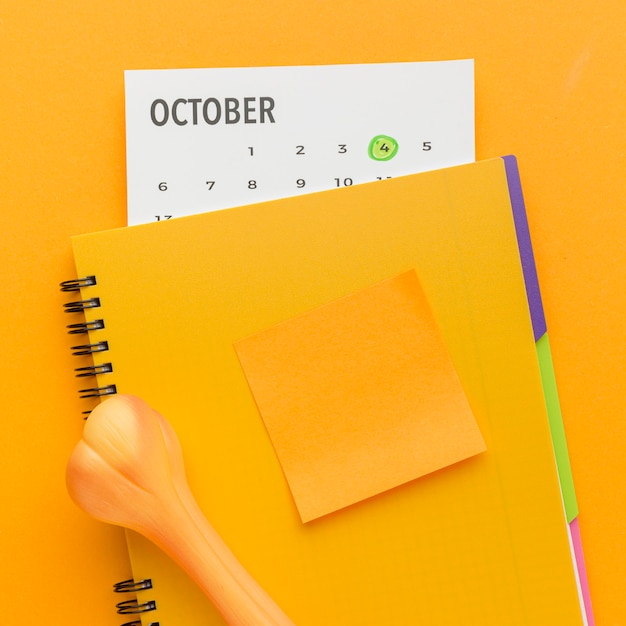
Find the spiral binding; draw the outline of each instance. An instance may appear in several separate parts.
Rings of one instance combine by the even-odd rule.
[[[60,287],[62,292],[75,292],[80,291],[81,287],[86,287],[96,285],[97,281],[95,276],[91,275],[82,278],[65,281],[61,283]]]
[[[91,298],[85,300],[70,302],[64,304],[64,308],[67,313],[83,312],[87,309],[92,308],[98,308],[101,306],[99,298]]]
[[[86,334],[90,331],[92,331],[104,329],[104,322],[102,319],[99,319],[88,322],[84,322],[73,324],[67,326],[68,330],[68,334]]]
[[[67,325],[67,332],[71,335],[83,335],[91,333],[96,333],[105,329],[105,321],[100,318],[89,321],[84,320]],[[72,355],[77,357],[88,356],[109,351],[109,342],[103,339],[98,341],[71,346]],[[64,311],[69,314],[80,314],[89,309],[99,308],[101,304],[100,299],[96,296],[64,303]],[[97,279],[93,274],[84,277],[65,281],[60,284],[61,292],[79,292],[83,289],[97,286]],[[109,362],[97,364],[75,368],[75,376],[79,378],[92,377],[113,372],[113,365]],[[79,397],[83,399],[100,398],[116,394],[117,390],[116,385],[111,383],[106,385],[85,388],[78,391]],[[87,416],[91,411],[84,411],[83,415]]]
[[[152,600],[144,602],[140,602],[135,598],[123,601],[116,603],[117,613],[123,615],[130,615],[141,614],[156,610],[156,602]],[[152,589],[152,583],[151,579],[145,579],[137,581],[131,578],[114,584],[114,592],[119,593],[135,593],[142,590]],[[141,626],[141,620],[134,620],[129,622],[126,622],[120,626]],[[150,622],[148,626],[159,626],[159,621],[154,622]]]
[[[88,366],[77,368],[73,371],[78,372],[74,375],[77,377],[88,377],[95,376],[98,374],[111,373],[113,370],[111,363],[102,363],[104,364]]]
[[[152,579],[145,579],[137,581],[136,582],[133,578],[118,582],[114,584],[114,591],[117,593],[136,592],[141,590],[150,589],[152,588]]]
[[[136,598],[121,601],[116,604],[117,613],[121,615],[139,615],[156,610],[156,602],[152,600],[141,602]],[[90,321],[85,320],[67,325],[67,332],[71,335],[83,335],[104,330],[105,324],[103,318]],[[114,593],[134,593],[153,588],[151,579],[140,580],[128,579],[114,584]],[[74,368],[75,376],[81,379],[114,372],[111,362],[100,363]],[[98,341],[72,346],[72,355],[80,357],[108,351],[109,345],[107,340],[103,339]],[[61,292],[79,292],[83,289],[97,286],[96,276],[91,275],[80,278],[65,281],[60,284]],[[101,305],[99,297],[92,297],[70,302],[64,304],[64,311],[70,314],[83,313],[88,309],[99,308]],[[116,384],[108,384],[103,386],[86,388],[78,391],[80,399],[100,398],[117,393]],[[125,623],[120,626],[142,626],[141,620],[136,619]],[[150,622],[148,626],[159,626],[159,621]],[[85,416],[91,411],[84,411]]]

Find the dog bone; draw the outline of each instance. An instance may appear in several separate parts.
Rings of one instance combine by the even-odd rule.
[[[292,622],[239,562],[200,510],[187,484],[181,448],[175,432],[166,420],[141,399],[127,395],[117,395],[106,400],[93,411],[86,423],[82,438],[75,447],[68,464],[66,477],[69,494],[82,509],[99,520],[129,528],[147,537],[183,568],[215,605],[229,626],[294,626]]]

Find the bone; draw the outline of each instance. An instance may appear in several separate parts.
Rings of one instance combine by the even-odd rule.
[[[69,495],[85,512],[102,521],[132,529],[149,539],[180,565],[213,603],[229,626],[294,626],[292,622],[236,558],[200,510],[188,486],[180,443],[171,425],[144,401],[134,396],[120,394],[104,401],[91,414],[85,425],[82,438],[74,449],[67,467],[66,478]]]

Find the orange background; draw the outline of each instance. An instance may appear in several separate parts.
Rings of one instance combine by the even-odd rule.
[[[91,521],[68,500],[64,483],[64,467],[82,426],[69,346],[58,283],[74,275],[69,236],[125,223],[123,69],[408,61],[475,58],[477,158],[514,153],[519,159],[580,508],[580,522],[596,619],[600,626],[626,625],[626,501],[623,494],[626,465],[625,355],[626,215],[622,201],[626,160],[626,4],[621,0],[550,0],[504,3],[493,0],[386,0],[337,0],[322,2],[181,0],[177,2],[113,0],[103,3],[63,0],[3,0],[0,9],[0,281],[1,289],[0,454],[0,595],[4,622],[14,624],[63,623],[114,626],[126,620],[114,614],[111,584],[129,575],[122,531]]]

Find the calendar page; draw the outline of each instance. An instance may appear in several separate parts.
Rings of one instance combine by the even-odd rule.
[[[305,193],[342,187],[474,161],[474,81],[472,60],[411,63],[162,70],[130,70],[125,73],[126,106],[128,225],[162,220]]]

